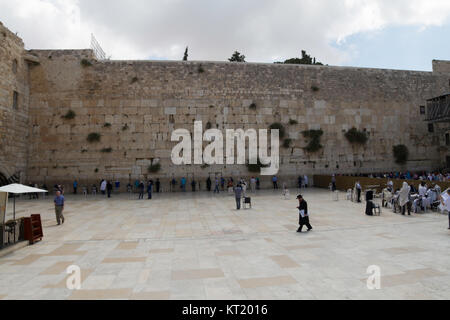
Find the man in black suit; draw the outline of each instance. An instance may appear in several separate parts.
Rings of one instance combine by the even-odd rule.
[[[301,233],[302,231],[303,226],[305,226],[309,229],[306,231],[309,231],[313,229],[311,225],[310,226],[308,211],[307,206],[307,202],[303,199],[302,195],[298,195],[297,198],[299,201],[299,206],[297,207],[299,210],[299,225],[300,225],[297,231],[297,232]]]

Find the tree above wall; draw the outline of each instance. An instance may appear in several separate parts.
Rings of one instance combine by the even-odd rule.
[[[292,58],[288,59],[283,62],[276,62],[278,63],[291,64],[295,64],[314,65],[324,65],[320,62],[316,61],[316,58],[311,56],[307,54],[305,50],[302,50],[301,53],[302,58]]]
[[[246,62],[245,59],[245,55],[241,55],[238,51],[235,51],[231,57],[231,58],[227,59],[231,62]]]

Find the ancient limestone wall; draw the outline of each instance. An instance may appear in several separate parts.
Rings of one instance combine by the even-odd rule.
[[[24,58],[24,44],[20,38],[10,31],[0,22],[0,176],[1,180],[7,179],[16,174],[21,177],[22,181],[26,179],[27,156],[29,128],[28,123],[29,90],[28,81],[28,65]],[[14,105],[14,92],[17,92],[17,103],[16,108]]]
[[[426,100],[448,91],[449,75],[438,73],[340,67],[211,62],[111,61],[96,61],[90,51],[32,51],[42,62],[31,70],[29,175],[34,181],[63,182],[69,184],[75,177],[83,183],[97,182],[100,178],[120,179],[122,184],[145,176],[167,180],[174,176],[178,178],[182,176],[202,178],[218,173],[228,176],[252,176],[245,166],[173,166],[170,159],[170,151],[176,143],[170,141],[171,132],[179,127],[193,131],[193,120],[202,120],[204,124],[222,130],[229,128],[245,128],[265,129],[275,122],[281,122],[292,140],[291,148],[281,148],[281,177],[294,183],[298,174],[328,174],[334,172],[345,173],[410,169],[430,169],[440,165],[438,145],[428,133],[424,115],[420,115],[420,107]],[[307,143],[301,131],[319,128],[325,131],[321,141],[324,149],[311,155],[303,150]],[[354,126],[371,134],[366,147],[355,147],[345,139],[344,132]],[[409,146],[410,160],[405,168],[395,165],[392,153],[392,146],[400,143]],[[152,160],[161,162],[161,171],[157,174],[148,174],[147,169]],[[89,133],[101,133],[101,142],[89,143],[86,139]],[[62,119],[69,110],[75,111],[76,117],[70,120]],[[92,65],[82,65],[81,59],[89,59]],[[256,111],[249,107],[253,102],[256,106]],[[299,123],[289,125],[291,119]],[[270,177],[263,179],[269,184]]]

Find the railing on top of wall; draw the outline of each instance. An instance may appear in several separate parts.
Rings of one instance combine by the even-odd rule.
[[[388,180],[392,180],[394,185],[394,190],[402,188],[402,183],[406,181],[410,185],[414,185],[417,189],[422,180],[407,180],[399,179],[377,178],[358,177],[352,176],[336,176],[336,186],[338,190],[345,191],[354,188],[356,182],[359,181],[363,189],[370,187],[380,192],[386,187]],[[314,175],[314,186],[320,188],[328,188],[331,181],[331,175]],[[435,185],[439,185],[442,191],[443,191],[450,187],[450,182],[430,181],[426,180],[425,182],[429,188]]]

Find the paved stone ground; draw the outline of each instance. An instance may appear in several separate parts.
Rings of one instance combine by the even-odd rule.
[[[308,202],[314,231],[307,233],[297,234],[297,202],[292,195],[291,200],[284,200],[279,191],[262,191],[253,197],[253,209],[236,211],[233,198],[224,193],[217,196],[205,193],[156,195],[152,201],[131,199],[128,195],[114,195],[111,199],[67,195],[66,224],[56,227],[52,199],[40,200],[22,200],[17,203],[18,216],[41,213],[44,226],[44,240],[0,258],[0,299],[450,299],[450,235],[447,217],[436,213],[408,216],[397,215],[385,209],[381,217],[368,217],[364,215],[364,205],[342,200],[335,202],[327,190],[311,189],[303,192]],[[82,289],[74,292],[66,288],[67,266],[76,264],[82,270]],[[366,286],[366,271],[369,265],[378,265],[381,269],[381,290],[368,290]]]

